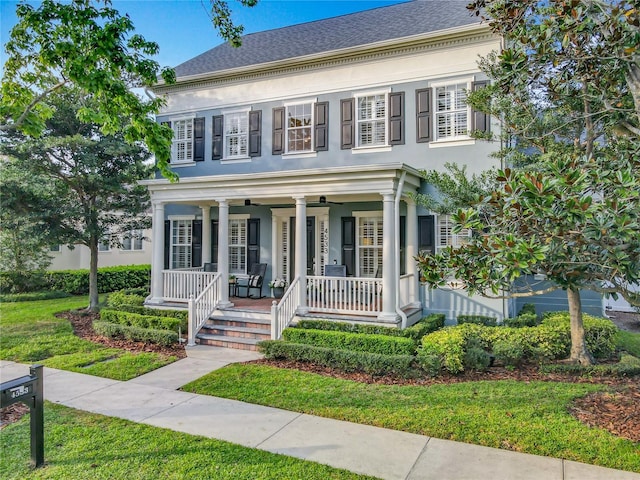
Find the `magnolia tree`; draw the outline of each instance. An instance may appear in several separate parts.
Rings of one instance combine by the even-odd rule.
[[[471,228],[475,233],[461,249],[448,248],[435,256],[421,255],[418,259],[424,281],[433,286],[443,285],[447,278],[456,277],[472,294],[517,296],[532,295],[560,288],[567,292],[571,321],[571,360],[585,364],[594,362],[585,345],[579,293],[583,288],[625,297],[631,304],[640,305],[640,296],[629,287],[640,281],[640,126],[640,13],[630,1],[475,1],[469,8],[485,16],[494,32],[504,37],[506,47],[482,60],[479,67],[494,80],[490,87],[468,96],[472,107],[501,119],[504,148],[499,153],[504,163],[516,168],[503,168],[497,175],[495,188],[475,194],[472,207],[456,212],[457,229]],[[534,284],[516,292],[513,281],[526,274],[543,274],[553,286],[539,291]]]

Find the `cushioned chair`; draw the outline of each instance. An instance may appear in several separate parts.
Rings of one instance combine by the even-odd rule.
[[[267,267],[267,263],[261,263],[257,264],[253,264],[248,277],[244,278],[238,278],[237,291],[237,297],[263,298],[262,291],[262,286],[266,272]],[[251,296],[250,294],[251,290],[258,290],[258,296]],[[245,295],[241,294],[245,288]]]
[[[217,272],[217,263],[204,263],[203,267],[203,271],[206,272]]]

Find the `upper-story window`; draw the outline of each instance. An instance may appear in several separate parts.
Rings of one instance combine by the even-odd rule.
[[[286,153],[292,153],[309,152],[313,151],[313,103],[303,103],[305,104],[288,105],[286,108],[286,126],[287,134]]]
[[[172,122],[172,126],[174,131],[173,148],[173,163],[184,163],[193,161],[193,119],[185,119]]]
[[[122,243],[122,250],[131,251],[139,251],[143,250],[143,231],[139,229],[135,229],[128,232],[123,236]]]
[[[468,83],[457,83],[449,85],[439,86],[435,88],[435,126],[436,140],[468,138],[471,122],[470,120],[471,112],[466,102],[466,92],[469,87]]]
[[[388,128],[387,123],[388,118],[387,113],[387,94],[378,94],[356,97],[357,103],[356,107],[357,111],[357,146],[362,147],[387,145],[387,132]]]
[[[248,111],[232,112],[224,114],[224,159],[243,158],[248,157]]]

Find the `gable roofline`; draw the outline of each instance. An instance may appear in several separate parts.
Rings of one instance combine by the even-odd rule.
[[[264,74],[285,69],[316,65],[327,62],[333,62],[396,51],[400,49],[407,50],[434,45],[445,42],[466,40],[471,41],[475,38],[486,39],[495,38],[488,25],[478,23],[402,37],[360,45],[272,61],[216,71],[178,77],[175,84],[169,85],[160,80],[152,89],[162,94],[166,90],[201,82],[212,81],[255,74]]]

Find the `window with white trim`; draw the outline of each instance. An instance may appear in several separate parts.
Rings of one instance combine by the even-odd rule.
[[[247,258],[247,222],[245,218],[239,219],[230,218],[229,221],[228,237],[229,247],[229,273],[244,274],[247,270],[246,260]]]
[[[358,250],[358,276],[363,277],[374,277],[382,271],[383,251],[383,216],[362,216],[358,218],[357,232]]]
[[[446,140],[469,139],[470,118],[471,112],[466,102],[466,92],[470,87],[466,82],[440,86],[434,88],[435,102],[435,128],[436,140]]]
[[[298,104],[286,106],[286,153],[313,152],[313,103]]]
[[[191,267],[192,237],[192,220],[182,219],[171,220],[171,269],[187,268]]]
[[[387,93],[382,93],[363,96],[356,96],[356,131],[357,147],[382,146],[387,146],[388,117],[387,112]]]
[[[52,252],[60,252],[61,250],[61,245],[57,244],[58,245],[50,245],[49,247],[49,251]]]
[[[224,114],[224,159],[243,158],[248,158],[248,111],[241,112],[230,112]]]
[[[172,121],[171,125],[174,133],[172,148],[172,163],[176,164],[193,162],[193,118],[177,120]]]
[[[438,229],[437,250],[445,248],[449,246],[455,247],[459,247],[468,243],[471,233],[470,229],[464,229],[457,233],[453,233],[454,222],[450,215],[440,215],[438,218]]]
[[[123,236],[122,243],[122,250],[129,251],[139,251],[143,250],[143,231],[140,229],[135,229],[128,232]]]

